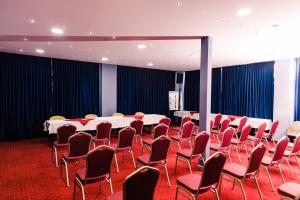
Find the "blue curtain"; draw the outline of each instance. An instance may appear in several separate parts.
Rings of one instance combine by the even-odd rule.
[[[300,119],[300,58],[297,58],[296,61],[296,77],[295,82],[296,80],[295,85],[295,98],[294,119],[295,121],[299,121]]]
[[[0,53],[0,91],[1,95],[0,100],[0,140],[14,140],[26,138],[39,137],[43,136],[46,134],[43,130],[42,126],[45,119],[47,119],[50,115],[51,73],[50,60],[51,59],[31,56],[18,55],[6,53]]]
[[[199,111],[199,101],[200,83],[200,70],[196,70],[192,71],[186,71],[185,74],[184,96],[184,109],[190,111]]]
[[[137,68],[133,67],[119,66],[117,68],[117,111],[126,114],[133,114],[139,111],[146,113],[162,114],[167,115],[169,114],[168,97],[168,91],[174,91],[175,87],[175,72],[169,71],[150,69]]]
[[[221,86],[222,80],[222,68],[213,68],[212,71],[211,89],[211,112],[214,113],[219,113],[222,109],[222,84]]]

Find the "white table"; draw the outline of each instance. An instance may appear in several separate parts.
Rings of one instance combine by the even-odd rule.
[[[56,120],[46,120],[43,125],[44,125],[44,131],[49,131],[49,134],[53,134],[57,133],[57,128],[61,126],[66,124],[70,124],[76,126],[78,132],[79,131],[87,131],[96,130],[96,126],[101,122],[106,121],[112,123],[112,128],[123,128],[129,126],[132,121],[136,118],[127,116],[123,117],[114,117],[110,116],[108,117],[98,117],[94,119],[89,121],[86,125],[82,125],[81,123],[76,121]],[[152,114],[145,114],[142,120],[144,121],[144,125],[151,125],[158,124],[161,119],[165,117],[164,115]]]
[[[182,118],[182,117],[187,116],[188,116],[195,120],[199,120],[199,113],[195,113],[194,111],[190,111],[183,110],[179,111],[175,111],[174,113],[174,116]],[[215,118],[216,114],[212,113],[210,115],[210,120],[213,120]],[[224,121],[223,120],[228,118],[227,115],[222,115],[222,120],[220,121]]]

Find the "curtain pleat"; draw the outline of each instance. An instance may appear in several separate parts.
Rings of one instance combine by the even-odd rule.
[[[300,58],[296,58],[296,70],[295,87],[295,98],[294,115],[294,119],[295,121],[299,121],[300,119]]]
[[[193,71],[186,71],[185,74],[184,96],[184,108],[185,110],[194,111],[199,111],[199,101],[200,83],[200,70],[195,70]]]

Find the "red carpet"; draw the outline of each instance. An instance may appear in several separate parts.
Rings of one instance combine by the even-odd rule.
[[[73,185],[75,170],[85,166],[83,161],[77,164],[73,163],[69,164],[70,187],[67,187],[64,181],[60,176],[60,169],[56,168],[51,158],[51,150],[49,144],[48,139],[33,139],[14,142],[4,142],[0,143],[0,195],[1,199],[72,199]],[[171,180],[171,188],[167,187],[167,183],[164,171],[165,170],[161,169],[161,177],[156,192],[155,199],[164,200],[174,200],[175,196],[176,182],[176,177],[187,174],[188,170],[187,164],[183,162],[178,162],[178,168],[177,175],[174,174],[175,154],[178,148],[176,144],[172,143],[168,159],[168,169]],[[124,160],[122,162],[122,155],[118,154],[120,173],[116,174],[115,164],[113,161],[112,179],[114,192],[119,192],[122,188],[122,182],[127,175],[134,171],[130,156],[125,154]],[[101,194],[99,188],[99,183],[89,185],[85,187],[86,199],[103,199],[110,194],[109,189],[109,184],[105,182],[102,183],[103,189]],[[232,185],[229,181],[223,180],[221,195],[221,199],[243,199],[242,191],[237,183],[234,190],[231,189]],[[264,199],[279,199],[278,191],[272,192],[265,172],[262,168],[258,180],[263,193]],[[300,170],[295,161],[291,161],[292,167],[296,180],[292,180],[291,175],[285,162],[281,164],[286,181],[292,181],[300,183]],[[244,186],[246,193],[248,199],[260,199],[253,180],[244,182]],[[282,182],[277,168],[271,168],[270,173],[276,190]],[[206,198],[207,199],[216,199],[213,193],[209,192],[204,194],[199,195],[198,199]],[[141,155],[141,148],[139,142],[137,147],[134,144],[134,157]],[[231,154],[234,162],[239,163],[235,150]],[[197,161],[193,161],[193,172],[201,174],[196,167]],[[247,164],[245,153],[242,149],[242,155],[243,163]],[[79,191],[76,199],[81,199]],[[181,195],[179,199],[185,199]],[[187,144],[182,147],[188,148]],[[117,142],[114,137],[113,142]],[[62,151],[58,153],[61,155]]]

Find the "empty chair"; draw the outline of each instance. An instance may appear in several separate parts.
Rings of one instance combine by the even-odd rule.
[[[265,133],[266,125],[265,121],[264,123],[261,124],[258,128],[256,132],[255,136],[249,135],[247,139],[247,141],[251,143],[253,147],[254,147],[256,143],[261,141],[262,138],[264,133]]]
[[[278,193],[281,197],[281,199],[299,200],[300,200],[300,184],[292,182],[288,182],[282,185],[278,188]]]
[[[57,149],[61,147],[65,147],[68,146],[68,141],[70,136],[74,135],[76,132],[76,127],[72,125],[68,124],[66,124],[58,128],[57,129],[57,141],[54,141],[54,142],[52,146],[52,158],[53,156],[53,152],[55,155],[55,162],[57,168],[58,166]]]
[[[177,131],[179,134],[182,130],[183,126],[186,122],[188,122],[192,120],[189,116],[184,116],[181,121],[181,124],[179,128],[177,127],[173,128],[173,130]]]
[[[99,181],[100,183],[100,192],[102,183],[100,182],[105,181],[109,182],[110,186],[110,190],[112,194],[113,192],[111,177],[111,164],[113,159],[114,153],[114,149],[108,146],[102,145],[91,151],[86,155],[86,167],[78,170],[76,172],[76,176],[74,182],[74,191],[73,195],[75,200],[76,190],[76,186],[80,187],[82,194],[82,199],[84,200],[85,198],[84,185],[97,182]]]
[[[109,196],[108,196],[107,200],[132,200],[136,199],[145,200],[153,200],[154,198],[155,190],[159,179],[160,173],[161,172],[157,169],[152,167],[146,166],[144,166],[127,176],[123,184],[123,192],[114,193],[113,195]]]
[[[171,141],[167,136],[160,136],[153,141],[151,145],[151,149],[150,154],[139,156],[137,158],[137,163],[143,166],[149,166],[160,165],[163,167],[164,167],[166,173],[168,184],[168,186],[170,186],[170,182],[168,173],[167,168],[167,156]]]
[[[188,194],[191,195],[193,200],[196,200],[198,195],[204,193],[208,191],[211,191],[215,193],[218,200],[220,199],[219,196],[217,189],[218,188],[218,184],[220,180],[221,173],[223,169],[224,165],[226,161],[226,156],[222,153],[218,152],[214,154],[210,157],[210,158],[205,161],[202,175],[194,174],[190,174],[182,176],[178,178],[177,179],[177,183],[176,194],[175,199],[177,200],[179,192],[183,191]]]
[[[95,149],[97,141],[98,142],[102,142],[103,144],[108,143],[106,144],[110,145],[110,139],[112,124],[109,122],[100,122],[96,127],[96,137],[95,135],[92,139],[92,141]]]
[[[98,117],[96,114],[88,114],[84,116],[86,117],[84,118],[90,119],[94,119]]]
[[[159,122],[159,124],[163,124],[167,126],[170,126],[171,120],[170,118],[166,117],[162,118]]]
[[[154,127],[154,129],[153,138],[151,139],[152,138],[143,139],[142,142],[142,153],[143,155],[143,151],[145,147],[146,147],[150,148],[151,144],[152,144],[153,140],[161,136],[162,135],[167,135],[168,131],[168,129],[169,127],[164,124],[160,124]]]
[[[239,148],[242,144],[244,147],[248,158],[249,156],[246,143],[248,137],[251,130],[251,126],[249,125],[245,125],[247,126],[244,126],[242,130],[239,138],[234,138],[231,140],[231,144],[233,147],[234,145],[240,162],[241,162],[241,160],[239,152]]]
[[[202,156],[202,155],[205,151],[209,138],[209,134],[203,131],[196,136],[195,139],[194,145],[192,149],[182,149],[184,150],[177,151],[176,156],[175,168],[175,172],[176,174],[177,165],[177,161],[179,158],[183,160],[187,161],[190,172],[192,174],[191,164],[191,160],[194,158],[201,158],[204,164],[204,160]]]
[[[214,130],[219,129],[220,123],[222,119],[222,114],[218,113],[217,115],[216,113],[215,119],[214,117],[212,129]]]
[[[272,191],[274,191],[274,189],[272,181],[269,173],[268,168],[272,166],[277,166],[279,170],[283,183],[285,182],[280,165],[279,164],[283,157],[285,151],[288,144],[289,140],[286,135],[278,141],[274,154],[271,156],[264,156],[262,161],[261,164],[265,169],[267,173],[270,184],[272,188]]]
[[[218,142],[220,145],[220,140],[219,136],[222,136],[224,131],[228,128],[230,123],[230,119],[226,119],[222,121],[220,129],[213,129],[211,130],[211,134],[217,137]]]
[[[62,116],[56,115],[58,116],[52,116],[48,119],[51,120],[62,120],[67,119],[63,116]]]
[[[223,174],[221,178],[220,187],[221,187],[222,180],[223,176],[224,175],[228,176],[234,179],[233,183],[233,187],[234,189],[235,180],[237,180],[240,184],[243,193],[244,199],[246,199],[246,195],[242,182],[249,178],[253,178],[254,179],[261,199],[263,199],[263,197],[260,188],[258,184],[257,177],[260,165],[266,151],[266,146],[265,148],[264,144],[261,143],[255,147],[252,151],[247,167],[233,163],[229,164],[225,164],[223,171]]]
[[[237,136],[241,133],[243,128],[246,124],[248,119],[248,117],[244,116],[240,118],[239,124],[235,131],[236,132],[236,136]]]
[[[113,113],[112,116],[115,117],[123,117],[125,115],[121,113]]]
[[[181,143],[184,142],[188,142],[190,146],[190,148],[192,148],[191,144],[192,140],[192,133],[195,125],[194,124],[192,121],[189,121],[185,123],[182,128],[179,135],[177,135],[171,136],[171,140],[177,143],[179,147],[180,150],[181,148]]]
[[[268,144],[268,139],[272,141],[274,146],[275,146],[275,142],[273,137],[276,132],[277,128],[279,124],[279,121],[278,120],[274,120],[276,121],[272,121],[274,122],[272,123],[270,131],[268,133],[264,133],[262,137],[266,142],[269,150],[270,149],[269,142]]]
[[[61,177],[62,175],[62,168],[63,164],[65,165],[66,175],[66,180],[67,186],[69,186],[68,167],[68,163],[71,161],[75,161],[79,159],[85,158],[88,152],[89,152],[89,148],[91,141],[92,136],[90,134],[82,132],[80,132],[73,135],[69,138],[68,145],[68,152],[64,153],[63,154],[61,164]]]
[[[137,138],[140,138],[141,144],[142,145],[143,128],[143,126],[144,122],[142,120],[138,119],[135,120],[130,123],[130,127],[134,128],[136,130],[135,133],[136,142],[137,142]]]
[[[118,162],[117,157],[117,153],[121,151],[128,151],[130,154],[132,158],[132,163],[133,161],[134,168],[136,168],[136,166],[133,154],[132,147],[133,140],[135,133],[135,129],[130,127],[126,127],[128,128],[123,128],[123,129],[119,131],[118,137],[118,141],[117,144],[114,144],[112,145],[116,152],[114,156],[115,156],[115,159],[117,172],[119,172]]]
[[[223,134],[223,138],[221,144],[213,143],[212,142],[210,148],[212,151],[223,152],[227,154],[230,161],[231,162],[230,152],[231,148],[230,150],[231,141],[233,137],[234,133],[234,129],[230,127],[226,129]]]

